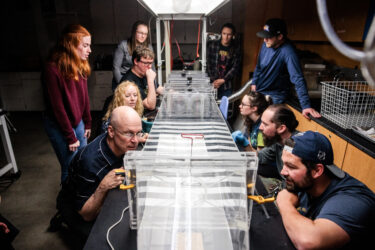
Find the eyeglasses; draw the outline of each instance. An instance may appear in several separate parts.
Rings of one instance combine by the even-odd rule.
[[[153,62],[146,62],[141,60],[138,62],[140,62],[147,66],[152,65]]]
[[[144,135],[145,134],[141,131],[136,133],[130,132],[123,132],[118,130],[114,127],[112,126],[114,130],[118,131],[121,135],[129,139],[132,139],[135,135],[138,138],[142,138]]]
[[[143,36],[147,36],[148,34],[149,33],[139,32],[141,31],[136,31],[136,33]]]
[[[241,102],[240,106],[250,106],[248,107],[252,106],[250,104],[246,104],[242,102]]]

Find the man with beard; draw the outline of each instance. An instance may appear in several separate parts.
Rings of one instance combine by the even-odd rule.
[[[362,183],[333,165],[334,158],[331,144],[325,136],[317,132],[308,131],[293,136],[285,142],[282,158],[284,165],[281,173],[286,179],[286,188],[279,193],[276,200],[286,232],[297,249],[368,249],[373,248],[371,240],[375,233],[375,194]]]
[[[265,177],[272,177],[282,179],[280,174],[283,164],[281,157],[285,140],[291,137],[296,131],[296,127],[299,125],[293,112],[286,106],[282,104],[275,104],[269,106],[263,113],[261,119],[261,124],[259,128],[262,131],[265,147],[258,152],[259,165],[258,172],[261,175]]]

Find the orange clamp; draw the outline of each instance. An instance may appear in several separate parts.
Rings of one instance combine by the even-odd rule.
[[[128,185],[120,184],[119,189],[122,190],[126,190],[131,189],[135,187],[135,185],[133,184]]]
[[[261,204],[269,202],[273,202],[275,201],[275,197],[265,198],[262,196],[249,195],[248,198],[252,200],[253,200],[259,204]]]

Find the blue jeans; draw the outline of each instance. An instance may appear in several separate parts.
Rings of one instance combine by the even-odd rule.
[[[272,99],[273,104],[278,104],[285,103],[285,102],[287,98],[287,93],[275,93],[275,91],[260,91],[261,93],[265,95],[269,95]]]
[[[58,159],[61,166],[61,183],[67,179],[68,173],[68,168],[71,161],[78,150],[73,152],[69,150],[69,145],[66,140],[58,124],[53,120],[46,115],[43,115],[43,124],[52,145],[56,154]],[[83,121],[81,120],[77,127],[72,129],[80,143],[79,149],[87,145],[87,138],[84,137],[85,130]]]
[[[230,89],[224,90],[224,86],[222,85],[218,88],[217,95],[217,99],[219,100],[224,96],[225,96],[229,97],[232,93],[232,89]]]
[[[280,104],[285,103],[285,98],[281,98],[276,96],[271,96],[273,103],[274,104]]]

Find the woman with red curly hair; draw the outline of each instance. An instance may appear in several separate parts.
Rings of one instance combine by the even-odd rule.
[[[42,80],[46,110],[43,117],[44,126],[60,163],[62,171],[61,178],[62,183],[68,175],[68,168],[69,164],[77,150],[86,145],[91,133],[91,120],[89,101],[87,86],[87,79],[91,72],[88,58],[91,51],[91,35],[85,28],[80,25],[68,25],[63,31],[60,39],[49,55],[48,61],[42,74]]]

